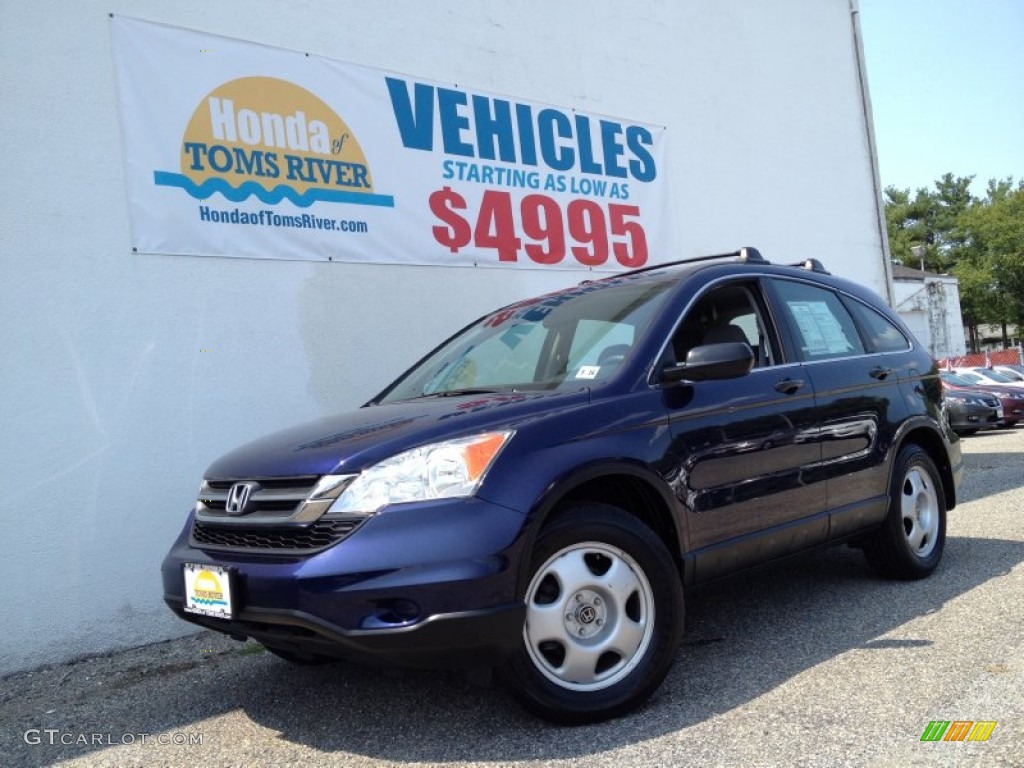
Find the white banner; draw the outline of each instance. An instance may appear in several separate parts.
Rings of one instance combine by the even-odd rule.
[[[413,264],[616,270],[646,265],[652,254],[673,253],[665,159],[665,128],[518,99],[207,34],[116,16],[112,24],[134,250],[149,253]]]

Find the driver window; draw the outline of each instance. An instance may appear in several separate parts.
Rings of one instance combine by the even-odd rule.
[[[760,303],[756,297],[756,284],[732,284],[713,289],[700,298],[691,309],[673,337],[670,349],[677,363],[684,363],[689,350],[699,345],[728,342],[746,342],[754,351],[754,367],[765,367],[775,364],[777,360],[775,350],[769,336]]]

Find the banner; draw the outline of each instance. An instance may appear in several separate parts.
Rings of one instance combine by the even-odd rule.
[[[146,253],[227,256],[254,258],[522,268],[618,270],[639,267],[673,252],[665,162],[665,128],[589,113],[138,20],[114,16],[112,26],[134,251]]]

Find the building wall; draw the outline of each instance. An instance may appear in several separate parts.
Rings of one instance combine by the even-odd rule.
[[[182,524],[205,466],[226,449],[283,426],[358,405],[449,332],[496,305],[572,283],[584,276],[540,271],[482,270],[131,254],[108,13],[121,14],[667,126],[679,248],[654,258],[667,260],[755,244],[771,260],[821,259],[829,269],[887,292],[885,246],[878,232],[878,187],[849,0],[734,0],[636,3],[499,0],[473,4],[434,0],[263,3],[133,0],[5,4],[2,43],[3,216],[0,220],[0,393],[0,541],[4,541],[0,672],[190,632],[162,604],[157,567]]]
[[[983,351],[989,351],[1003,349],[1003,329],[1001,325],[980,324],[977,329],[978,339],[978,350]],[[1021,342],[1021,335],[1020,330],[1014,323],[1008,323],[1006,329],[1007,343],[1011,346],[1019,346]]]
[[[962,355],[967,351],[960,306],[958,282],[955,278],[930,275],[918,279],[895,279],[893,285],[894,307],[914,334],[930,352],[934,358],[941,359]]]

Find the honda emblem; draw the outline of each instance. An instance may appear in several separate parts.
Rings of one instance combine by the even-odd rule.
[[[258,488],[258,484],[247,482],[240,482],[234,484],[230,489],[225,504],[225,510],[228,515],[235,516],[246,515],[252,492]]]

